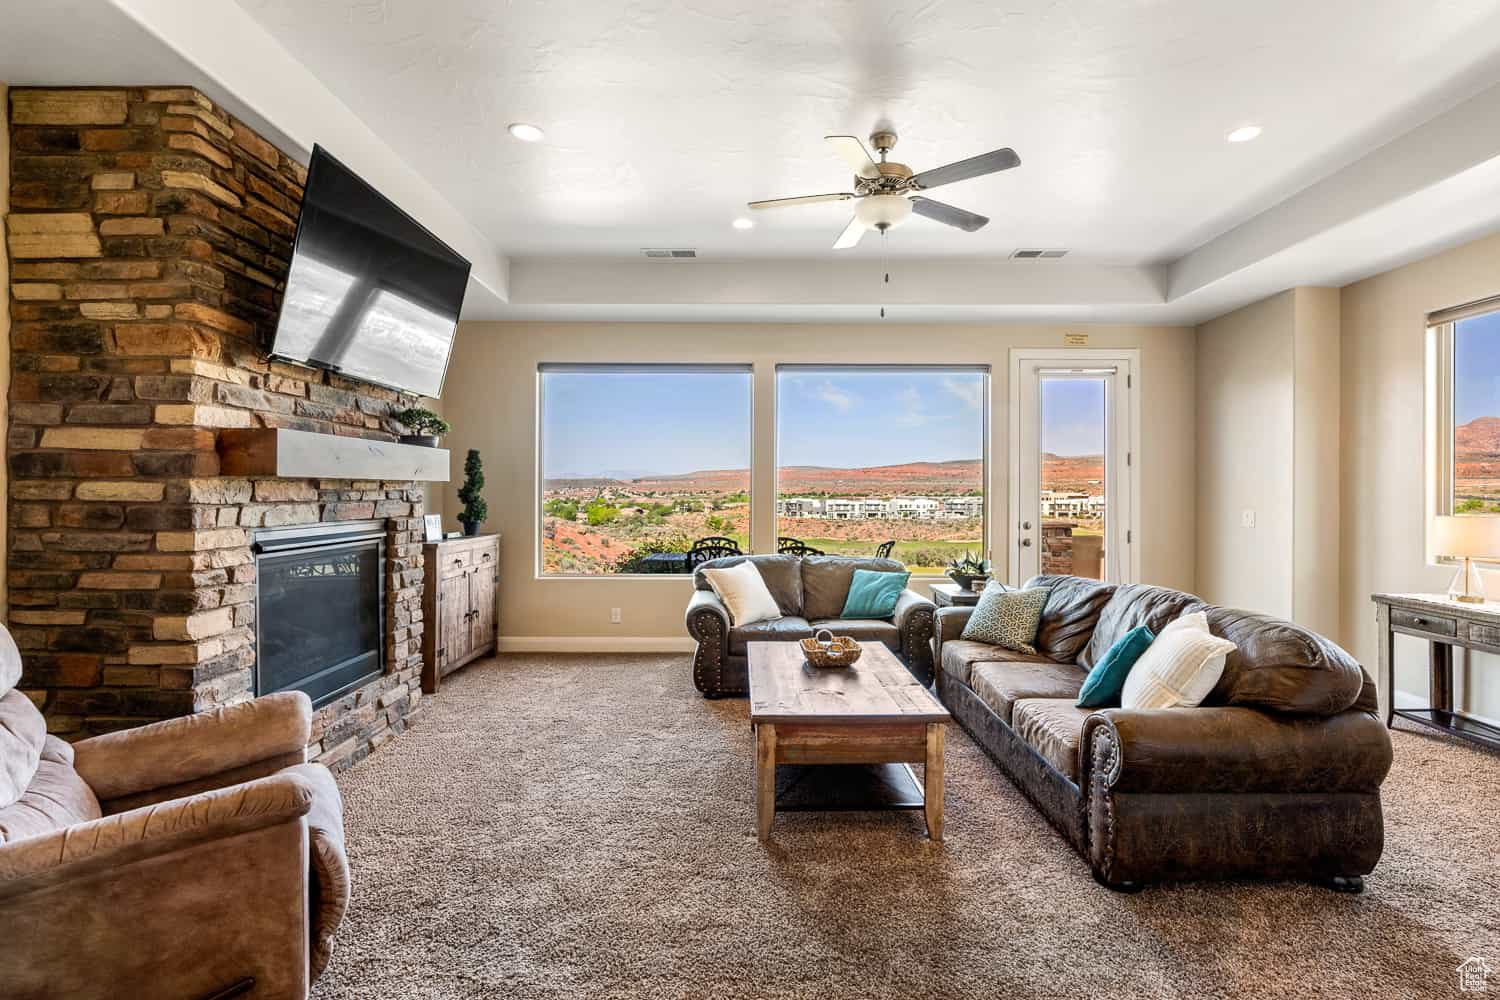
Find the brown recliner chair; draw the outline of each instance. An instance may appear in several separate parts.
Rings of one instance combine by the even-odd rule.
[[[339,793],[326,767],[303,762],[310,733],[311,705],[305,694],[291,692],[68,744],[46,733],[43,718],[29,699],[12,688],[20,672],[14,644],[0,628],[0,923],[6,943],[0,950],[0,993],[9,998],[204,998],[208,997],[303,998],[325,965],[350,892]]]

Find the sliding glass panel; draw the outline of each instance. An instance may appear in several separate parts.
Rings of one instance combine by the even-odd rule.
[[[1452,510],[1458,514],[1500,514],[1500,310],[1459,320],[1453,323],[1453,429]]]
[[[749,368],[545,366],[540,371],[542,472],[540,570],[545,575],[599,575],[688,572],[690,552],[704,553],[749,549],[752,385]]]
[[[777,530],[779,547],[787,551],[814,550],[831,554],[875,555],[884,545],[915,573],[936,574],[965,553],[985,559],[984,457],[987,422],[988,374],[975,368],[841,368],[835,367],[779,368],[777,394]]]

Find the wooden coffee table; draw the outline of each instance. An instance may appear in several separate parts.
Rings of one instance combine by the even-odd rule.
[[[941,841],[943,828],[943,778],[945,725],[952,720],[946,709],[881,642],[865,642],[860,660],[848,669],[817,669],[807,665],[797,642],[753,642],[748,644],[751,721],[755,732],[757,827],[759,839],[768,840],[776,808],[776,765],[924,763],[922,805],[930,838]]]

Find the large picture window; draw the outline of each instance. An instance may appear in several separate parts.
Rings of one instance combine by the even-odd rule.
[[[985,455],[989,374],[978,368],[784,366],[777,372],[777,531],[779,547],[788,550],[811,549],[830,554],[874,555],[884,543],[915,573],[938,574],[956,557],[985,558]]]
[[[594,576],[639,573],[681,573],[688,569],[687,553],[702,539],[749,552],[752,379],[749,367],[549,365],[540,368],[541,535],[539,567],[541,574]]]

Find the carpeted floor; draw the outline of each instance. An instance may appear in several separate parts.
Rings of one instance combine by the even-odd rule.
[[[811,998],[1033,997],[1454,997],[1457,964],[1474,954],[1500,966],[1500,757],[1410,731],[1395,732],[1395,766],[1385,786],[1386,851],[1361,897],[1300,884],[1192,884],[1120,896],[1093,883],[1087,867],[960,729],[948,740],[947,842],[927,841],[919,813],[779,814],[769,847],[754,838],[751,737],[746,700],[705,701],[693,690],[686,656],[526,656],[479,663],[448,679],[413,730],[342,776],[355,897],[316,995],[321,1000],[356,998],[806,997]]]

